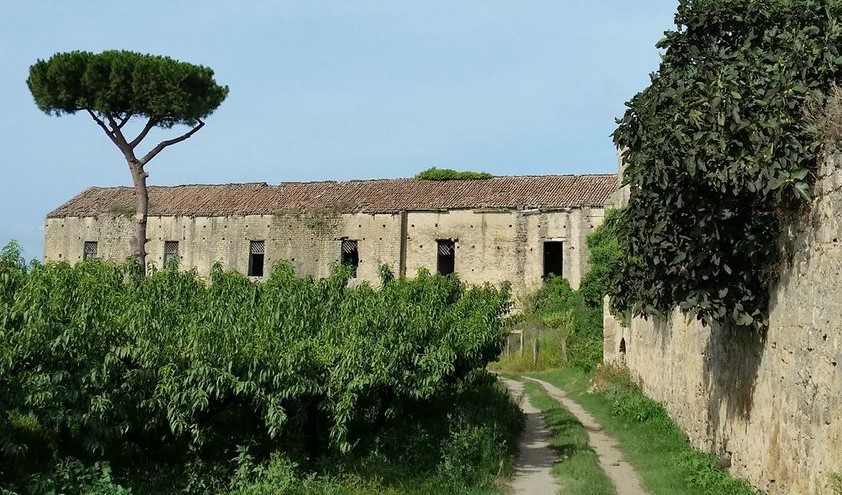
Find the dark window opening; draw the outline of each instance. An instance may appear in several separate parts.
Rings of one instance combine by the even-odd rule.
[[[548,241],[544,243],[544,269],[543,276],[545,279],[551,276],[563,277],[563,242],[557,241]]]
[[[165,267],[175,263],[177,264],[179,259],[179,245],[178,241],[165,241],[164,246],[164,252],[163,263]]]
[[[89,260],[96,259],[98,255],[98,242],[94,241],[85,241],[84,243],[83,256],[83,260],[87,261]]]
[[[250,250],[248,272],[248,276],[258,277],[262,277],[264,273],[264,267],[265,245],[264,241],[250,241]]]
[[[358,241],[354,240],[342,240],[341,247],[341,264],[349,266],[352,270],[352,276],[356,278],[357,276],[357,271],[359,264],[359,260]]]
[[[438,252],[437,257],[437,271],[439,274],[446,275],[454,273],[455,269],[455,242],[451,240],[438,240],[437,243]]]

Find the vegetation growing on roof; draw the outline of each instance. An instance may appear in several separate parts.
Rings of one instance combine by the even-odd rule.
[[[842,0],[680,0],[676,19],[677,27],[656,45],[664,51],[659,71],[652,75],[650,86],[633,98],[613,137],[623,153],[626,183],[631,185],[631,200],[616,228],[623,255],[611,291],[615,311],[644,315],[664,313],[677,306],[706,323],[727,322],[760,329],[767,325],[769,285],[776,275],[782,220],[808,203],[821,150],[821,139],[803,111],[811,104],[825,106],[834,83],[842,77]]]
[[[108,207],[107,212],[115,215],[116,216],[123,216],[127,217],[133,215],[135,212],[135,208],[131,205],[121,202],[115,201]]]
[[[462,171],[458,171],[451,169],[441,169],[433,167],[418,173],[415,177],[416,179],[442,181],[453,180],[483,180],[492,178],[494,176],[485,172]]]

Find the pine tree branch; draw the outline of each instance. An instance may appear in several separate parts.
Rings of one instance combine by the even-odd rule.
[[[112,115],[106,114],[115,142],[118,147],[124,154],[127,160],[135,160],[133,149],[130,147],[120,129],[120,127]]]
[[[86,109],[89,114],[94,120],[103,130],[112,142],[119,147],[119,145],[115,136],[112,131],[109,130],[104,121],[97,116],[91,109]]]
[[[131,112],[127,112],[124,116],[120,118],[120,122],[118,124],[118,129],[122,129],[124,125],[128,122],[133,115]]]
[[[135,139],[128,143],[129,147],[134,150],[137,146],[148,134],[153,127],[157,124],[158,120],[154,117],[150,117],[143,129],[138,135]]]
[[[179,143],[189,138],[201,129],[205,124],[201,119],[197,119],[198,125],[190,130],[190,131],[174,139],[162,141],[154,148],[142,158],[138,161],[142,167],[151,160],[166,147]]]

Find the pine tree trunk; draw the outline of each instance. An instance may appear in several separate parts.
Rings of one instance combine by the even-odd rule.
[[[148,196],[148,191],[146,181],[148,174],[143,170],[143,166],[135,161],[129,161],[129,167],[131,171],[134,187],[136,203],[136,212],[134,217],[135,225],[135,236],[132,243],[135,257],[140,267],[142,273],[146,273],[146,252],[145,245],[147,241]]]

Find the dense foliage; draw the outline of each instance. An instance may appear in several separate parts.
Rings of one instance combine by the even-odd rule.
[[[775,275],[782,216],[808,201],[820,150],[814,127],[804,119],[804,110],[812,102],[823,105],[834,82],[842,77],[842,3],[838,0],[680,0],[676,19],[677,29],[667,33],[657,46],[664,51],[659,71],[652,75],[651,85],[633,98],[613,138],[623,153],[626,183],[631,185],[631,200],[617,228],[624,255],[612,294],[615,310],[645,315],[664,312],[676,306],[692,312],[704,322],[729,322],[762,329],[767,323],[768,287]]]
[[[486,441],[505,451],[507,437],[519,429],[516,408],[495,387],[483,368],[499,354],[503,337],[501,319],[508,307],[508,290],[489,287],[464,287],[457,279],[420,273],[416,280],[387,279],[384,288],[348,287],[349,272],[341,268],[323,281],[297,277],[287,265],[279,264],[264,284],[215,268],[208,283],[193,273],[178,272],[174,267],[142,277],[135,263],[117,267],[103,262],[34,264],[27,268],[13,246],[0,255],[0,488],[31,492],[84,492],[113,478],[132,484],[136,493],[155,492],[164,488],[143,488],[141,482],[158,479],[167,490],[200,492],[203,486],[229,487],[235,457],[259,463],[271,457],[312,469],[330,460],[365,455],[412,458],[406,463],[466,482],[460,475],[486,480],[498,470],[501,459],[493,457],[494,472],[473,473],[474,464],[466,463],[461,474],[443,465],[454,436],[465,436],[470,452]]]
[[[579,291],[587,305],[592,308],[602,308],[603,298],[609,292],[612,280],[617,272],[622,258],[622,254],[617,237],[617,230],[622,210],[618,209],[612,209],[607,211],[605,218],[602,224],[589,234],[587,241],[589,257],[589,270],[581,279]]]
[[[433,167],[418,173],[415,177],[416,179],[441,181],[452,180],[480,180],[489,179],[493,177],[491,174],[484,172],[460,171],[449,169],[441,169]]]
[[[214,73],[210,68],[174,60],[168,57],[113,50],[97,54],[81,51],[54,54],[47,60],[38,60],[30,69],[27,84],[39,108],[46,113],[58,115],[89,109],[101,115],[130,115],[155,119],[157,126],[168,127],[180,123],[193,126],[199,119],[207,117],[219,106],[228,94],[228,88],[217,84],[214,79]]]

